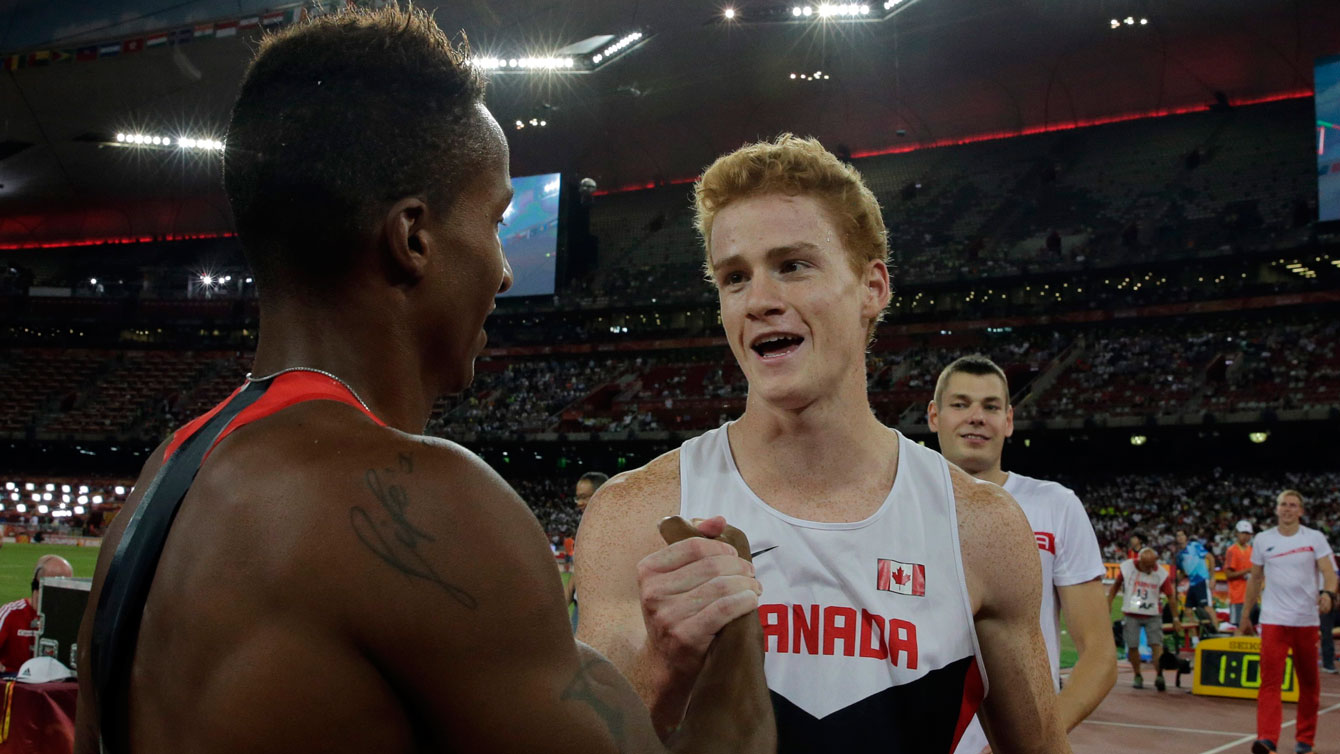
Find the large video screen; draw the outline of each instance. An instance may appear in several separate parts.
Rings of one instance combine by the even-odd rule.
[[[560,173],[512,178],[514,197],[503,218],[506,224],[499,231],[504,252],[512,268],[514,280],[511,289],[502,296],[509,297],[549,295],[554,294],[557,265],[557,245],[559,229],[559,203],[561,184]]]
[[[1318,60],[1314,73],[1314,81],[1317,140],[1318,209],[1320,221],[1340,221],[1340,55]]]

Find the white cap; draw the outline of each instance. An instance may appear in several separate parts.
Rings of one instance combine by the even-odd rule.
[[[43,656],[27,660],[21,667],[16,677],[17,681],[32,683],[45,683],[65,680],[75,677],[75,673],[63,664],[53,657]]]
[[[1253,533],[1253,528],[1251,523],[1246,520],[1240,520],[1236,525],[1236,531],[1244,533]]]

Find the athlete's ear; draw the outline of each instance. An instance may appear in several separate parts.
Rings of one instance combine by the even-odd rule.
[[[935,401],[933,398],[928,404],[927,411],[928,423],[928,427],[931,431],[938,432],[938,409]]]
[[[384,218],[381,242],[389,275],[397,283],[414,284],[425,276],[428,265],[428,253],[431,241],[427,227],[428,205],[422,197],[405,197],[391,205]]]
[[[874,321],[888,306],[891,296],[891,284],[887,264],[882,260],[871,260],[866,264],[863,275],[863,285],[865,293],[862,309],[862,317],[869,321]]]
[[[1012,404],[1007,407],[1006,416],[1005,431],[1004,436],[1007,438],[1012,436],[1014,431],[1014,408]]]

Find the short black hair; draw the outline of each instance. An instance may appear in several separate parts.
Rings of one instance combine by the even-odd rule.
[[[1008,379],[1004,371],[994,361],[980,353],[961,357],[952,362],[942,370],[937,380],[933,397],[937,404],[942,400],[944,391],[948,380],[953,374],[962,373],[978,376],[994,375],[1000,378],[1004,387],[1005,400],[1006,406],[1010,405],[1010,396]]]
[[[337,279],[348,270],[360,236],[369,231],[379,208],[407,196],[422,195],[434,206],[449,206],[468,171],[479,161],[484,130],[475,113],[475,104],[483,102],[484,81],[469,59],[468,42],[454,45],[424,10],[391,6],[376,10],[354,9],[319,16],[266,36],[248,68],[228,126],[224,163],[224,183],[244,252],[261,289]]]
[[[1138,531],[1133,531],[1129,534],[1128,539],[1133,538],[1139,539],[1141,543],[1145,543],[1148,541],[1146,537],[1142,532]]]
[[[588,471],[581,475],[578,481],[587,481],[591,483],[597,491],[609,478],[607,474],[596,471]]]

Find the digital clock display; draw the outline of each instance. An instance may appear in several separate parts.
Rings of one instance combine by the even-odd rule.
[[[1262,684],[1260,649],[1261,641],[1258,637],[1220,637],[1203,640],[1196,646],[1193,679],[1193,693],[1200,695],[1221,696],[1255,699]],[[1299,694],[1293,660],[1290,654],[1285,660],[1284,676],[1281,692],[1282,701],[1297,702]]]
[[[1201,652],[1198,670],[1200,684],[1204,685],[1225,686],[1235,688],[1258,689],[1261,683],[1259,654],[1239,651],[1223,651],[1207,650]],[[1294,682],[1293,662],[1291,656],[1286,658],[1283,692],[1292,691]]]

